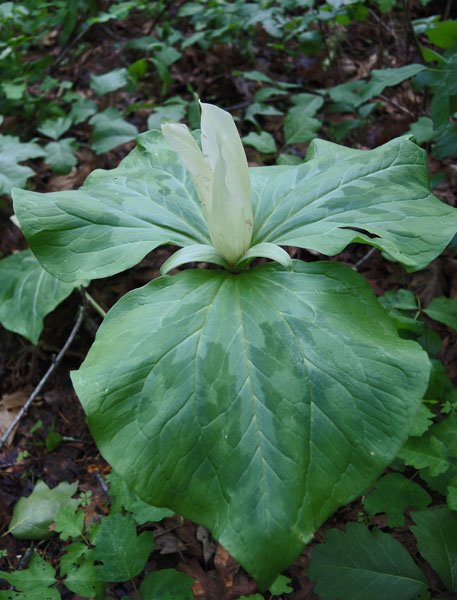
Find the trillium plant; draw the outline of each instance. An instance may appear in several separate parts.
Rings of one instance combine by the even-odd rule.
[[[213,105],[202,104],[201,135],[177,123],[139,135],[136,148],[113,171],[95,170],[80,190],[43,194],[16,189],[14,193],[15,213],[31,248],[44,269],[71,288],[83,281],[109,276],[133,266],[158,245],[171,244],[182,247],[163,265],[161,277],[125,295],[108,313],[81,368],[71,375],[99,450],[130,488],[151,505],[167,507],[206,527],[265,589],[299,554],[316,530],[334,511],[365,492],[397,454],[409,433],[428,382],[429,359],[416,342],[399,338],[393,323],[361,276],[338,261],[293,262],[283,246],[310,249],[331,257],[353,242],[370,244],[411,272],[424,267],[442,251],[457,230],[457,211],[436,199],[429,190],[425,153],[405,136],[370,151],[354,150],[318,139],[311,143],[305,161],[297,166],[249,167],[232,116]],[[191,268],[169,275],[171,269],[188,262],[208,262],[208,268]],[[254,257],[266,257],[260,264],[252,266]]]

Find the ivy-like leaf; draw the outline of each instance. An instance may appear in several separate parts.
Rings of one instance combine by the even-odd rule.
[[[86,411],[90,427],[102,454],[142,499],[154,505],[166,506],[211,529],[216,538],[253,574],[264,589],[295,558],[323,521],[338,507],[355,498],[369,486],[395,456],[410,427],[427,382],[429,361],[416,343],[398,338],[391,322],[361,276],[340,264],[294,262],[293,273],[267,264],[237,275],[219,271],[187,270],[173,277],[162,277],[123,297],[102,322],[95,342],[80,370],[73,374],[73,382]]]
[[[367,495],[364,501],[364,506],[368,513],[372,515],[379,513],[387,513],[388,517],[388,525],[392,528],[405,525],[404,510],[409,507],[419,509],[426,508],[431,502],[431,496],[418,484],[397,473],[390,473],[381,478],[376,484],[372,491]]]
[[[391,536],[378,530],[371,531],[361,524],[349,523],[345,532],[334,528],[326,532],[325,543],[314,547],[308,572],[311,579],[316,582],[315,591],[323,599],[356,600],[412,600],[426,590],[428,584],[424,575],[401,544]]]
[[[43,481],[39,481],[36,485],[32,493],[29,497],[20,499],[15,506],[9,528],[9,533],[19,539],[43,539],[50,536],[53,532],[49,530],[49,525],[54,522],[55,517],[63,506],[68,505],[76,508],[78,501],[71,498],[76,492],[78,483],[70,484],[64,481],[51,490]]]
[[[305,163],[297,166],[250,168],[253,197],[254,225],[252,246],[263,242],[307,248],[329,255],[340,253],[351,241],[372,244],[411,270],[420,269],[436,257],[449,242],[457,229],[457,211],[434,197],[429,190],[425,152],[407,139],[399,138],[371,151],[353,150],[321,140],[313,140]],[[158,131],[139,135],[137,148],[113,171],[94,171],[80,190],[42,194],[16,189],[13,194],[16,213],[30,246],[45,268],[58,277],[68,281],[109,276],[134,265],[158,245],[168,243],[177,245],[210,244],[208,232],[190,176]],[[107,112],[96,116],[100,134],[113,136],[113,119],[120,117]],[[104,151],[127,139],[115,132],[115,139],[96,151]]]
[[[93,552],[94,560],[103,563],[95,567],[97,578],[102,581],[119,582],[128,580],[138,575],[143,569],[154,545],[151,531],[146,531],[137,536],[135,524],[131,517],[114,514],[103,519],[97,535]]]
[[[457,514],[446,507],[434,507],[424,511],[418,511],[410,514],[416,525],[410,527],[417,540],[419,552],[430,564],[450,591],[457,591]]]
[[[73,290],[76,285],[63,282],[46,272],[29,249],[10,256],[0,261],[0,279],[2,283],[0,290],[0,323],[6,328],[24,336],[35,344],[37,343],[42,330],[44,317],[60,304]]]

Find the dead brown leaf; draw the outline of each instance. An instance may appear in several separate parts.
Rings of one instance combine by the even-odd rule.
[[[29,393],[26,389],[21,389],[9,394],[4,394],[0,400],[0,437],[4,434],[12,423],[22,407],[25,403],[28,397]],[[10,434],[7,440],[8,447],[12,442],[16,429],[16,427]]]

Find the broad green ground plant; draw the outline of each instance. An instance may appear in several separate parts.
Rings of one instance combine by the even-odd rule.
[[[115,471],[143,501],[172,510],[209,528],[217,539],[255,577],[261,589],[266,589],[282,569],[292,562],[328,516],[370,488],[406,441],[426,390],[430,366],[427,355],[415,341],[400,338],[392,320],[361,276],[337,261],[293,262],[283,247],[295,246],[334,256],[352,242],[374,245],[390,261],[397,261],[411,271],[423,268],[445,248],[457,229],[457,212],[430,194],[425,152],[404,136],[371,151],[354,150],[322,140],[313,140],[302,165],[249,168],[232,118],[218,107],[202,104],[201,136],[177,124],[139,135],[137,148],[112,171],[95,170],[80,190],[43,194],[17,189],[13,193],[16,216],[35,256],[45,270],[68,285],[116,274],[132,266],[162,243],[182,247],[163,267],[163,276],[127,294],[110,310],[82,367],[71,376],[99,449]],[[178,265],[203,261],[214,265],[165,275]],[[274,262],[252,263],[259,256]]]

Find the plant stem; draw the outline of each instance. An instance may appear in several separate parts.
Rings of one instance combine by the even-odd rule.
[[[106,318],[107,312],[102,309],[102,308],[88,292],[84,290],[84,295],[87,301],[102,318]]]

